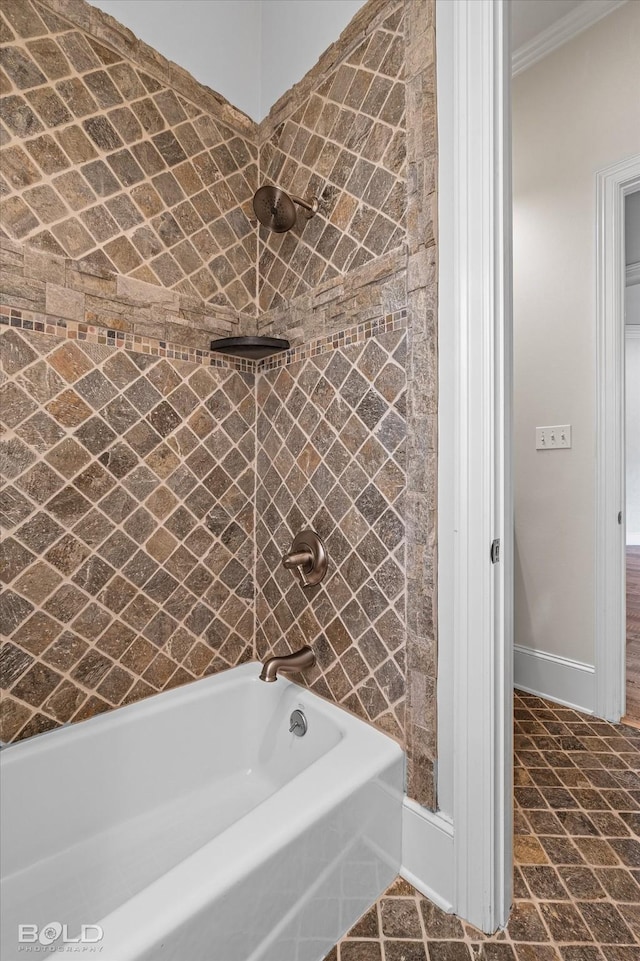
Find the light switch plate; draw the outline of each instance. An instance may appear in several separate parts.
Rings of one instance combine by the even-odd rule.
[[[554,425],[556,426],[536,427],[536,450],[564,449],[571,448],[572,444],[571,435],[571,425]]]

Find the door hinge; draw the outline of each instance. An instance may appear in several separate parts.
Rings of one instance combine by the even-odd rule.
[[[500,558],[500,539],[494,539],[491,545],[490,554],[491,563],[495,564],[499,562]]]

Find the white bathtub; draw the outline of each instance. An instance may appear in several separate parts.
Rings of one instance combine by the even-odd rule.
[[[400,865],[403,752],[395,742],[345,712],[282,678],[272,685],[258,681],[259,665],[252,663],[84,722],[2,750],[2,960],[17,961],[28,956],[89,958],[116,961],[319,961],[394,878]],[[289,732],[290,713],[298,707],[307,716],[308,732],[301,738]]]

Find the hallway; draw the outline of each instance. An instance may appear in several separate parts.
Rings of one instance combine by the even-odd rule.
[[[507,930],[489,938],[435,907],[400,878],[327,957],[327,961],[638,961],[640,953],[640,731],[598,720],[531,695],[515,692],[515,853],[514,907]]]
[[[640,724],[640,546],[627,546],[626,551],[626,716],[636,723]]]

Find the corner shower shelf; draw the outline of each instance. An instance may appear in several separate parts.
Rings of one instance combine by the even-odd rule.
[[[254,360],[262,359],[275,353],[290,349],[290,342],[285,339],[257,336],[244,336],[212,340],[210,346],[211,351],[220,352]]]

